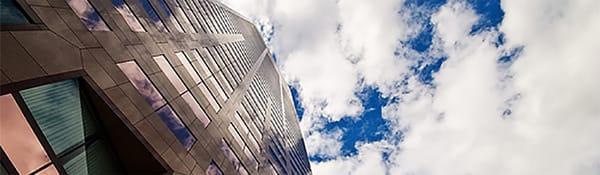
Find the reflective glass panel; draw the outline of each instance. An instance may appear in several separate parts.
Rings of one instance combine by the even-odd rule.
[[[236,129],[235,128],[233,124],[230,124],[228,127],[228,129],[230,133],[236,141],[241,148],[245,147],[245,144],[242,139],[240,135]]]
[[[35,174],[38,175],[59,175],[59,174],[55,166],[53,165],[49,165],[49,166]]]
[[[189,60],[186,55],[182,52],[176,52],[176,55],[180,61],[183,65],[186,70],[192,78],[196,84],[200,82],[202,80],[193,68]]]
[[[30,22],[23,12],[19,6],[19,4],[14,0],[1,0],[0,3],[0,23],[3,24],[29,24]]]
[[[242,129],[244,134],[250,133],[249,132],[249,131],[245,124],[245,123],[239,114],[236,111],[235,118],[241,126]]]
[[[103,20],[96,11],[90,3],[86,0],[67,0],[67,2],[71,8],[76,14],[80,19],[87,29],[91,31],[110,31],[110,30]]]
[[[126,62],[117,64],[118,66],[128,78],[133,85],[137,90],[144,98],[153,108],[153,109],[157,109],[167,103],[166,102],[155,87],[149,80],[139,67],[134,61],[130,61]]]
[[[139,0],[143,8],[146,12],[151,22],[156,26],[159,31],[164,32],[168,32],[168,30],[152,6],[148,0]]]
[[[137,18],[132,12],[128,5],[122,0],[112,0],[112,2],[115,8],[121,15],[125,20],[133,32],[145,32],[145,30],[138,20]]]
[[[50,160],[47,154],[44,150],[17,104],[15,100],[11,94],[10,94],[0,96],[0,145],[17,170],[21,174],[28,174],[33,171],[50,162]]]
[[[207,79],[207,83],[215,87],[217,91],[219,97],[224,101],[226,101],[228,98],[224,91],[217,82],[214,77],[211,77]]]
[[[194,98],[191,94],[190,92],[187,92],[183,94],[182,97],[184,100],[190,107],[197,118],[203,123],[204,127],[207,127],[210,122],[210,119],[209,119],[204,111],[197,101]]]
[[[220,169],[213,160],[212,162],[211,160],[211,162],[206,170],[205,174],[208,175],[223,175],[222,171]]]
[[[167,16],[168,19],[171,20],[171,21],[178,31],[183,33],[184,31],[181,25],[177,19],[175,17],[173,13],[164,0],[158,0],[158,2],[160,5],[160,6],[164,11]]]
[[[216,112],[218,112],[220,108],[220,106],[217,102],[215,98],[210,92],[204,84],[201,84],[197,87],[199,87],[203,95],[209,102],[209,103]]]
[[[240,161],[236,155],[230,147],[228,143],[223,139],[221,139],[221,150],[225,156],[225,157],[233,166],[236,170],[240,168],[238,167],[241,167],[241,165]]]
[[[119,174],[118,167],[114,164],[118,161],[112,156],[110,148],[103,141],[99,140],[94,142],[89,145],[85,145],[70,153],[61,158],[61,161],[65,162],[64,167],[67,173],[71,175],[94,175],[115,174]]]
[[[0,164],[0,175],[8,175],[8,172],[4,166],[5,165]]]
[[[20,91],[23,98],[33,117],[51,146],[55,153],[60,154],[77,145],[83,143],[86,137],[96,133],[96,127],[92,119],[88,110],[84,110],[82,106],[79,89],[78,81],[74,80],[66,80]]]
[[[158,110],[157,112],[161,119],[173,133],[179,142],[188,150],[192,147],[196,140],[185,125],[184,125],[180,119],[173,111],[169,105],[167,105]]]
[[[193,33],[197,33],[196,29],[192,26],[191,21],[189,18],[191,18],[186,14],[184,13],[181,7],[175,7],[176,10],[180,15],[181,16],[185,17],[182,19],[184,19],[184,23],[189,26],[189,27],[192,31]]]
[[[193,49],[192,52],[193,55],[198,62],[199,63],[197,67],[196,68],[200,74],[201,74],[203,78],[206,78],[211,75],[211,73],[207,65],[203,59],[200,55],[199,51],[197,49]]]
[[[179,77],[163,55],[159,55],[161,56],[156,56],[152,58],[156,61],[156,62],[161,70],[164,72],[167,77],[167,78],[172,84],[178,92],[180,94],[187,90],[186,86],[183,83]]]
[[[251,165],[254,165],[254,169],[258,169],[258,162],[256,158],[253,153],[252,153],[248,147],[244,147],[244,152],[248,159],[251,160]]]

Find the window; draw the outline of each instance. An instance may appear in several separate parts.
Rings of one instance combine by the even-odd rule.
[[[146,12],[150,20],[150,22],[154,24],[157,29],[161,32],[168,32],[168,30],[152,6],[148,0],[139,0],[143,8]]]
[[[241,137],[239,133],[232,123],[230,123],[230,125],[228,127],[229,132],[230,132],[240,147],[245,147],[245,144]]]
[[[80,19],[81,21],[88,30],[93,31],[110,31],[110,30],[103,20],[91,4],[86,0],[67,0],[67,3]]]
[[[1,120],[0,125],[0,133],[2,133],[2,137],[0,137],[0,144],[15,167],[20,174],[28,174],[37,171],[37,170],[50,165],[50,159],[23,115],[15,100],[11,94],[10,94],[0,96],[0,105],[2,109],[0,113]],[[54,174],[58,174],[55,169]]]
[[[171,108],[148,79],[139,67],[134,61],[130,61],[126,62],[117,64],[118,66],[124,73],[132,83],[137,90],[144,98],[155,110],[158,109],[157,113],[161,119],[176,137],[179,142],[188,150],[189,150],[196,140],[185,125],[181,121],[179,117],[175,114]]]
[[[186,86],[183,83],[174,70],[163,55],[158,55],[160,56],[154,56],[153,58],[158,65],[160,69],[164,72],[168,79],[170,81],[177,91],[180,94],[187,90]]]
[[[166,102],[155,87],[149,80],[139,67],[134,61],[128,61],[130,62],[119,63],[118,66],[128,78],[133,85],[137,90],[152,107],[155,110],[167,103]]]
[[[225,157],[233,166],[238,172],[240,174],[244,175],[248,174],[247,170],[245,168],[241,163],[238,157],[225,140],[226,139],[222,139],[221,142],[221,149],[223,152],[225,156]]]
[[[122,0],[112,0],[112,2],[115,8],[121,15],[125,20],[133,32],[145,32],[145,30],[138,20],[137,18],[132,12],[128,5]]]
[[[31,23],[19,5],[15,0],[1,0],[0,3],[0,21],[2,25],[7,24],[11,25],[20,24],[27,24]]]
[[[161,119],[174,134],[178,141],[183,145],[186,150],[190,150],[192,146],[196,141],[196,137],[195,139],[190,132],[180,119],[173,111],[169,105],[166,105],[157,111],[157,112]]]
[[[190,15],[189,17],[186,13],[184,13],[183,9],[182,9],[180,4],[176,1],[173,1],[177,4],[175,8],[176,11],[179,15],[184,17],[183,19],[185,24],[189,26],[193,33],[197,33],[197,31],[192,24],[190,19]]]
[[[105,142],[97,123],[93,117],[94,109],[90,106],[90,102],[80,94],[79,80],[71,79],[23,90],[19,92],[32,117],[58,159],[67,174],[113,174],[121,172],[120,166],[115,163],[119,161],[113,156],[111,148]],[[51,166],[41,171],[56,172],[55,167]]]
[[[225,93],[224,91],[217,82],[214,77],[211,77],[207,79],[207,83],[210,85],[211,85],[216,88],[216,90],[218,94],[218,95],[222,100],[224,103],[228,98],[228,97]]]
[[[175,26],[177,30],[178,31],[183,33],[184,31],[181,25],[177,19],[176,19],[174,14],[168,6],[165,1],[166,0],[158,0],[158,2],[161,8],[164,10],[165,14],[167,14],[167,17]]]
[[[199,49],[193,49],[192,52],[193,55],[198,62],[198,66],[196,66],[196,68],[203,78],[206,78],[212,74],[204,60],[201,56],[199,51],[197,50]]]
[[[201,84],[198,86],[204,97],[208,100],[211,107],[217,112],[220,110],[220,105],[218,104],[216,99],[212,94],[207,88],[204,84]]]
[[[206,33],[206,31],[202,25],[200,24],[199,17],[199,12],[195,11],[194,11],[196,7],[194,3],[195,2],[191,2],[191,3],[187,0],[183,0],[183,1],[190,9],[189,11],[188,9],[188,14],[192,14],[191,15],[186,17],[190,18],[193,23],[201,30]]]
[[[201,82],[201,79],[198,74],[193,68],[188,57],[182,52],[176,52],[176,55],[181,63],[182,63],[184,67],[188,73],[194,81],[197,84]]]
[[[214,161],[211,160],[211,162],[206,170],[205,174],[208,175],[223,175],[223,173]]]
[[[210,122],[211,122],[209,118],[207,116],[205,112],[199,104],[194,98],[191,94],[190,92],[187,92],[182,95],[183,100],[188,104],[197,118],[203,123],[204,127],[207,127]]]

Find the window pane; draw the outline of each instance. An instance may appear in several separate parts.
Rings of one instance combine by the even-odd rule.
[[[23,11],[22,12],[19,6],[15,0],[1,0],[0,3],[0,20],[1,24],[26,24],[30,23],[30,22],[25,15]]]
[[[258,169],[259,166],[258,161],[254,155],[250,150],[248,147],[244,147],[244,153],[251,162],[251,165],[254,165],[254,169]]]
[[[217,91],[219,97],[224,101],[226,101],[228,98],[224,91],[221,87],[217,82],[214,77],[210,77],[207,81],[207,83],[215,87]]]
[[[51,165],[42,170],[35,174],[38,175],[59,175],[59,174],[55,166],[53,165]]]
[[[167,105],[158,110],[157,112],[161,119],[173,133],[180,143],[188,150],[192,147],[196,140],[192,135],[185,125],[182,122],[178,116],[174,113],[169,105]]]
[[[245,147],[245,144],[237,130],[235,128],[233,124],[230,124],[228,127],[228,129],[230,133],[236,141],[241,148]]]
[[[211,162],[207,169],[206,170],[205,174],[208,175],[223,175],[222,171],[220,169],[213,160],[212,162],[211,160]]]
[[[187,89],[181,80],[168,62],[164,56],[161,55],[159,56],[152,57],[156,62],[162,71],[164,72],[168,79],[172,84],[178,92],[180,94],[187,90]]]
[[[176,7],[176,11],[180,14],[179,15],[184,17],[183,20],[184,18],[184,23],[189,26],[193,33],[197,33],[196,29],[192,26],[190,18],[186,13],[184,13],[183,9],[180,7]]]
[[[35,135],[20,109],[11,94],[10,94],[0,96],[0,122],[0,145],[17,170],[21,174],[28,174],[33,171],[50,162],[48,157],[41,144]]]
[[[115,163],[118,161],[112,155],[109,147],[101,140],[99,140],[89,145],[84,146],[70,153],[60,160],[64,162],[64,167],[67,173],[71,175],[90,174],[95,174],[99,175],[106,174],[118,174],[119,170],[117,165]]]
[[[83,110],[80,95],[78,83],[76,80],[67,80],[65,81],[57,82],[20,91],[27,106],[31,112],[36,122],[40,127],[44,135],[47,139],[54,151],[59,154],[76,145],[83,143],[85,138],[95,133],[96,129],[87,110]]]
[[[136,89],[153,108],[153,109],[157,109],[167,103],[166,102],[155,87],[149,80],[139,67],[134,61],[127,61],[129,62],[119,63],[118,66],[128,78]]]
[[[128,5],[122,0],[112,0],[112,2],[115,8],[122,16],[128,24],[132,31],[137,32],[145,32],[145,30],[138,20],[137,18],[132,12]]]
[[[176,52],[176,55],[185,68],[196,84],[197,84],[202,80],[196,72],[191,65],[189,60],[186,55],[182,52]]]
[[[68,3],[71,8],[76,14],[80,19],[87,29],[91,31],[110,31],[110,30],[103,20],[96,11],[90,3],[86,0],[67,0]]]
[[[197,49],[193,49],[193,51],[192,53],[198,62],[199,64],[198,68],[197,66],[196,68],[200,74],[201,74],[203,78],[206,78],[211,75],[211,73],[208,67],[203,59],[200,55],[199,51]]]
[[[167,29],[158,15],[148,0],[139,0],[139,1],[142,5],[143,8],[146,12],[151,22],[156,26],[159,31],[164,32],[168,32],[168,29]]]
[[[199,87],[203,95],[209,102],[209,103],[213,109],[217,112],[220,110],[220,106],[217,102],[215,98],[210,92],[204,84],[201,84],[197,87]]]
[[[173,23],[178,31],[183,33],[184,31],[181,25],[177,19],[175,17],[173,13],[164,0],[158,0],[158,2],[163,10],[164,10],[165,14],[167,14],[167,18]]]
[[[221,139],[221,149],[224,154],[226,159],[231,163],[236,170],[240,168],[238,167],[241,167],[241,164],[238,158],[229,145],[224,139]]]
[[[184,100],[190,107],[197,118],[203,123],[204,127],[207,127],[210,122],[210,120],[202,108],[194,98],[191,94],[190,92],[186,92],[186,93],[182,95],[182,97]]]
[[[235,118],[239,123],[240,124],[243,131],[243,134],[245,134],[249,133],[248,127],[247,129],[245,122],[242,119],[240,115],[236,112],[235,117]]]

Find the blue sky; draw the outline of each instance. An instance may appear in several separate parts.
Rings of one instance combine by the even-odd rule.
[[[382,96],[377,88],[367,87],[358,92],[362,104],[362,108],[366,110],[357,117],[348,117],[336,122],[327,123],[323,130],[327,131],[336,130],[342,130],[343,134],[341,140],[343,144],[341,152],[343,156],[348,156],[358,153],[355,145],[359,142],[370,142],[382,140],[389,132],[389,127],[387,122],[382,116],[382,107],[385,106],[390,99]],[[498,1],[477,0],[467,1],[482,18],[472,27],[471,33],[475,33],[484,30],[497,30],[497,26],[502,21],[503,12]],[[432,74],[438,71],[446,58],[442,57],[438,58],[432,57],[423,59],[428,60],[435,60],[430,62],[421,62],[414,67],[413,71],[419,76],[419,80],[425,83],[431,83],[432,78]],[[426,52],[432,43],[433,31],[431,22],[427,22],[424,26],[424,29],[413,38],[405,42],[410,48],[420,52]],[[408,6],[431,10],[428,12],[435,12],[438,8],[446,3],[446,1],[440,0],[433,1],[413,0],[403,2]],[[299,118],[301,121],[304,110],[300,104],[298,91],[291,85],[292,93]],[[413,14],[427,19],[424,21],[429,21],[431,13],[425,12],[417,12],[420,14]],[[328,160],[318,155],[309,157],[311,161],[323,161]],[[264,25],[259,28],[264,28]]]
[[[314,174],[379,174],[442,175],[484,174],[488,175],[525,174],[600,174],[600,110],[600,82],[599,76],[600,34],[600,1],[590,0],[557,1],[535,0],[450,0],[446,1],[404,0],[375,0],[371,1],[351,0],[223,0],[253,20],[261,31],[284,77],[290,86]]]

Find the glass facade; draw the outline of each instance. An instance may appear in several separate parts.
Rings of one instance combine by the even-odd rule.
[[[205,172],[206,175],[223,175],[223,173],[214,161],[211,161],[211,162]]]
[[[161,19],[158,15],[157,13],[148,0],[139,0],[140,3],[147,14],[150,21],[150,22],[154,24],[158,31],[163,32],[168,32],[168,30],[165,26]]]
[[[196,140],[189,130],[187,128],[173,111],[169,105],[167,105],[157,111],[157,112],[161,119],[174,134],[177,139],[187,150],[191,149],[192,145],[196,142]]]
[[[180,94],[186,91],[187,89],[175,71],[168,62],[166,57],[162,55],[158,56],[152,57],[166,76],[167,78],[175,88],[179,94]]]
[[[17,170],[21,174],[28,174],[50,163],[50,159],[33,131],[15,100],[11,94],[10,94],[0,96],[0,107],[1,105],[0,116],[0,145]]]
[[[15,0],[1,0],[0,3],[0,20],[1,24],[5,25],[6,24],[12,25],[19,24],[29,24],[30,22],[23,11],[22,10],[19,5]]]
[[[210,120],[200,105],[194,98],[191,94],[190,92],[187,92],[183,94],[182,97],[192,110],[197,119],[199,119],[206,128],[210,122]]]
[[[201,82],[201,79],[198,74],[193,68],[189,59],[183,52],[176,52],[176,55],[181,63],[182,63],[184,67],[195,83],[197,84]]]
[[[132,12],[128,5],[122,0],[112,0],[112,3],[115,8],[124,19],[127,23],[131,30],[135,32],[145,32],[145,30],[137,18]]]
[[[71,8],[76,14],[87,29],[91,31],[110,31],[110,30],[103,20],[91,4],[86,0],[66,0],[68,4]]]
[[[178,31],[183,33],[184,31],[181,25],[165,1],[166,0],[158,0],[158,2],[163,10],[167,16],[167,20],[168,19],[172,22],[176,29]]]
[[[40,13],[37,1],[19,0],[0,0],[2,4],[2,24],[8,30],[24,30],[19,32],[39,32],[38,27],[47,32],[61,34],[57,37],[44,37],[49,43],[68,42],[86,48],[77,54],[77,48],[73,47],[73,57],[84,56],[78,68],[50,64],[40,59],[58,59],[52,56],[67,56],[67,54],[47,54],[49,58],[31,57],[33,63],[21,63],[21,54],[14,54],[19,65],[35,64],[49,75],[29,80],[19,80],[20,72],[2,68],[2,77],[10,81],[2,81],[2,95],[0,151],[0,174],[192,174],[204,171],[208,174],[270,174],[265,168],[272,164],[278,174],[310,174],[301,138],[290,109],[283,109],[280,75],[272,64],[260,35],[251,23],[233,12],[218,1],[202,0],[64,0],[64,6],[54,3],[43,7],[58,13]],[[41,23],[36,15],[58,15],[60,23],[11,26],[6,23],[22,24]],[[12,35],[1,39],[14,40],[28,52],[36,52],[40,49],[30,49],[33,45],[21,41],[25,35]],[[62,30],[81,29],[85,26],[90,31],[108,31],[104,32],[72,32]],[[130,169],[148,170],[156,173],[136,173]],[[141,166],[140,159],[155,161],[144,164],[153,166]],[[62,52],[62,49],[41,49],[48,52]],[[53,44],[35,47],[56,48]],[[84,78],[64,80],[75,76]],[[209,154],[205,151],[222,150]],[[35,56],[46,53],[29,53]],[[34,76],[23,73],[22,77]],[[45,20],[49,16],[38,16]],[[34,11],[28,6],[36,6]],[[197,160],[216,160],[207,162]]]
[[[182,145],[185,148],[189,150],[196,141],[196,139],[184,124],[178,116],[165,101],[143,72],[135,62],[136,61],[128,61],[130,62],[119,63],[118,65],[133,85],[144,98],[154,109],[158,109],[157,113],[161,119]],[[182,92],[187,90],[183,84],[169,64],[164,56],[153,57],[154,59],[167,75],[167,77],[171,82],[180,83],[178,90]]]
[[[110,145],[105,142],[105,138],[93,114],[94,109],[86,97],[81,95],[80,86],[80,81],[76,79],[70,79],[26,89],[14,93],[24,102],[20,106],[12,93],[0,96],[2,110],[2,115],[0,144],[19,174],[59,174],[59,167],[67,174],[119,174],[122,170]],[[32,128],[37,128],[40,133],[36,134]],[[22,111],[26,111],[27,115],[31,115],[29,119]]]
[[[146,102],[148,102],[153,109],[157,109],[167,103],[163,98],[158,91],[139,67],[135,61],[130,61],[126,62],[117,64],[119,68],[120,68],[130,81],[140,94],[144,98]]]

